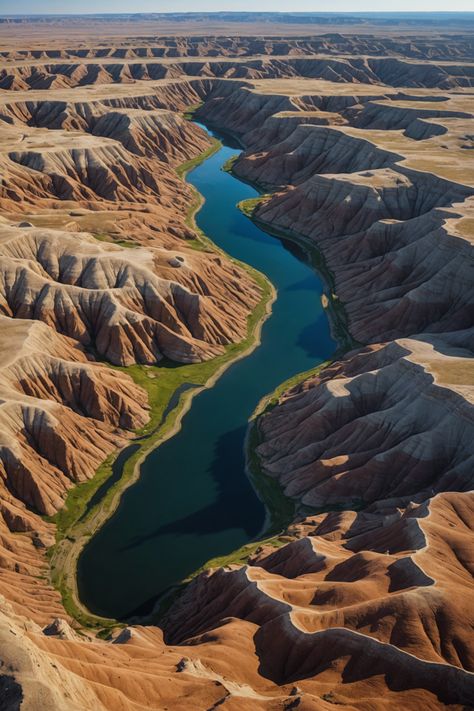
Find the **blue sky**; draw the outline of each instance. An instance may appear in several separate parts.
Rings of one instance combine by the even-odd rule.
[[[119,12],[192,12],[225,10],[230,11],[292,11],[333,12],[382,11],[380,0],[332,0],[328,1],[302,0],[69,0],[0,0],[0,14],[44,13]],[[473,0],[393,0],[383,8],[391,12],[400,11],[472,11],[474,7]]]

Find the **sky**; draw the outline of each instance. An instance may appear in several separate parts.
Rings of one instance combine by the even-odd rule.
[[[336,12],[359,12],[387,10],[391,12],[402,11],[474,11],[474,0],[393,0],[382,9],[380,0],[332,0],[328,1],[308,0],[68,0],[0,0],[0,14],[18,14],[104,12],[190,12],[227,11]]]

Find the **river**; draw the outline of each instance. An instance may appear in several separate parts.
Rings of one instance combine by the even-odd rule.
[[[325,360],[335,351],[336,345],[331,337],[327,317],[321,305],[322,282],[298,246],[271,236],[260,229],[241,213],[236,206],[239,201],[258,196],[257,190],[220,169],[226,160],[239,151],[225,138],[223,147],[188,174],[187,179],[206,199],[196,218],[197,225],[218,245],[231,255],[265,273],[278,292],[270,317],[263,326],[260,346],[249,355],[233,364],[214,385],[196,396],[179,432],[150,453],[142,465],[139,479],[124,492],[117,510],[85,547],[78,560],[78,587],[81,600],[93,613],[124,620],[133,613],[147,611],[152,601],[213,557],[229,553],[251,540],[262,530],[265,512],[245,473],[244,442],[248,420],[261,398],[288,378]]]

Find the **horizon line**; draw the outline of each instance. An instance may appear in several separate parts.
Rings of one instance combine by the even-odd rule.
[[[348,11],[304,11],[234,10],[203,10],[201,11],[162,11],[158,12],[150,11],[143,11],[135,12],[131,11],[113,12],[46,12],[0,13],[0,17],[34,17],[58,15],[59,16],[86,16],[109,15],[192,15],[196,16],[201,15],[239,14],[256,15],[301,15],[312,16],[327,15],[331,16],[336,15],[410,15],[417,14],[424,15],[457,14],[474,15],[474,11],[464,10],[405,10],[383,11],[366,10]]]

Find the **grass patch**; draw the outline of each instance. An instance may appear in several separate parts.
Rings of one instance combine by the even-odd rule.
[[[243,565],[247,562],[250,556],[254,554],[259,547],[263,545],[271,545],[276,549],[283,546],[288,541],[280,540],[279,536],[271,536],[261,538],[247,544],[227,555],[217,557],[208,561],[184,582],[188,582],[193,578],[210,568],[224,567],[232,564]]]
[[[197,225],[195,221],[195,215],[202,205],[203,201],[202,197],[200,194],[192,185],[188,184],[188,187],[192,190],[193,196],[188,212],[185,218],[185,222],[196,234],[196,238],[186,241],[186,245],[198,251],[218,251],[217,247],[214,244]]]
[[[239,153],[235,155],[230,157],[224,164],[221,169],[225,172],[232,173],[233,167],[235,163],[239,157]]]
[[[194,120],[196,112],[202,107],[204,102],[202,101],[195,104],[189,106],[183,114],[182,114],[185,119],[190,121]]]
[[[246,453],[248,474],[254,488],[266,507],[268,517],[265,532],[266,536],[274,536],[283,532],[295,518],[296,512],[296,502],[285,495],[282,487],[278,481],[264,473],[261,463],[256,450],[262,440],[258,426],[258,421],[254,419],[249,425],[246,443]]]
[[[249,561],[250,556],[254,554],[260,546],[268,545],[278,549],[287,543],[288,539],[282,539],[279,535],[263,537],[244,545],[228,554],[208,560],[205,564],[195,571],[161,599],[153,613],[147,621],[152,624],[159,624],[166,614],[184,591],[187,585],[196,577],[208,569],[228,566],[233,564],[240,565],[244,565]]]
[[[99,241],[105,242],[110,244],[114,244],[126,248],[136,248],[141,246],[133,241],[116,238],[111,235],[107,233],[92,233],[92,236]]]
[[[208,158],[217,152],[222,147],[222,143],[216,138],[212,138],[210,147],[197,156],[185,162],[176,168],[176,172],[180,178],[184,178],[188,172],[203,162]]]
[[[328,360],[313,368],[295,375],[283,382],[270,394],[261,400],[254,413],[249,425],[249,429],[246,442],[247,471],[251,481],[257,493],[266,506],[268,517],[265,531],[259,539],[226,556],[207,562],[203,569],[231,563],[245,563],[249,557],[260,545],[269,544],[279,547],[288,543],[288,538],[285,534],[286,529],[293,523],[297,515],[301,516],[322,514],[329,511],[350,510],[362,510],[366,504],[361,500],[354,500],[338,505],[329,506],[318,509],[303,506],[298,502],[286,496],[282,487],[278,481],[264,472],[257,450],[262,441],[259,425],[260,418],[276,406],[282,394],[311,377],[316,376],[334,361]]]
[[[197,238],[186,241],[186,245],[198,251],[219,251],[217,247],[202,231],[197,225],[194,217],[202,205],[203,201],[202,195],[188,182],[188,186],[192,193],[192,199],[185,217],[185,224],[193,230],[197,234]],[[183,179],[189,171],[201,164],[205,160],[218,151],[222,146],[221,142],[216,139],[212,139],[212,144],[206,151],[193,159],[182,164],[175,169],[179,177]]]
[[[317,375],[334,361],[331,359],[324,362],[306,371],[300,372],[289,378],[282,383],[270,394],[263,398],[257,407],[253,417],[256,418],[274,408],[282,394],[306,380]]]
[[[268,516],[267,526],[265,532],[265,536],[281,534],[293,521],[296,515],[297,503],[285,495],[283,488],[278,481],[264,472],[260,459],[257,453],[257,449],[262,440],[258,424],[260,416],[271,410],[277,403],[282,393],[312,376],[316,375],[332,361],[326,361],[310,370],[296,374],[282,383],[270,394],[262,399],[252,416],[249,426],[246,443],[247,470],[252,483],[259,497],[266,505]]]
[[[261,195],[255,198],[250,198],[239,202],[237,206],[243,214],[250,218],[252,218],[257,207],[267,201],[271,197],[268,195]]]
[[[84,612],[76,603],[72,592],[70,588],[63,579],[56,581],[52,579],[61,595],[64,608],[68,614],[76,620],[80,627],[94,630],[100,638],[104,639],[108,638],[113,631],[117,629],[123,629],[126,625],[115,620],[111,619],[97,617]]]

